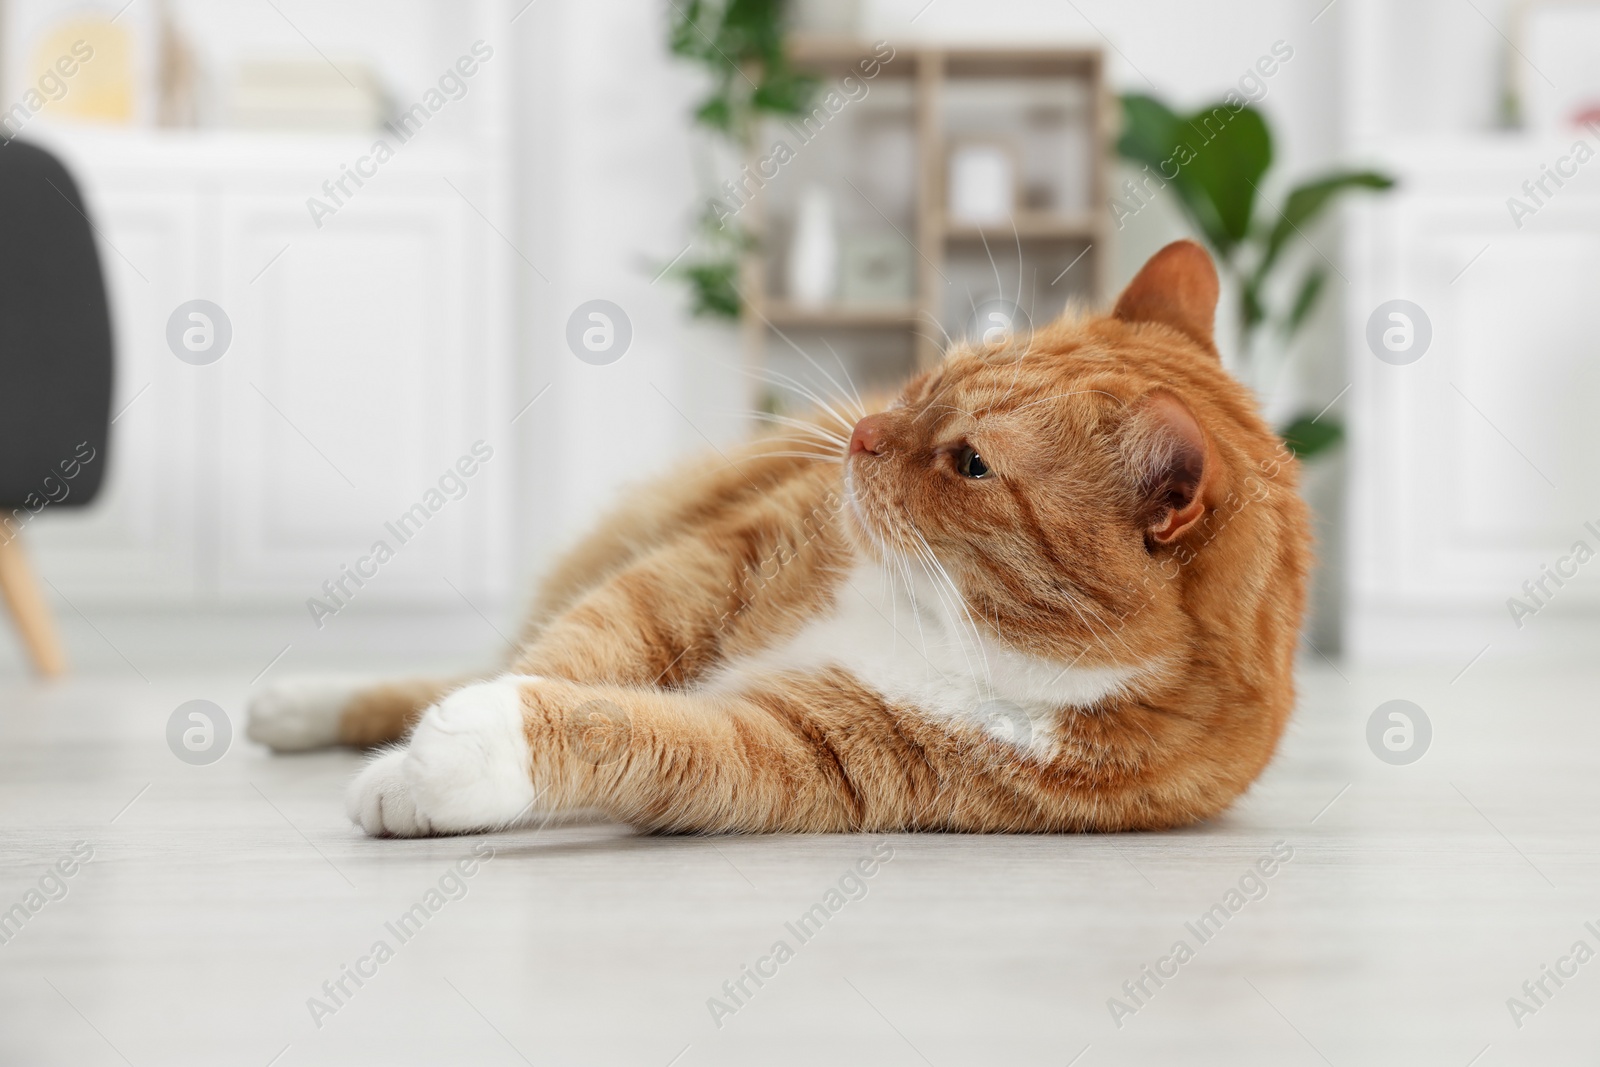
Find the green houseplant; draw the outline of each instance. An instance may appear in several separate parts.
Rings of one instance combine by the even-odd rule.
[[[1296,184],[1277,207],[1267,202],[1259,189],[1273,161],[1273,136],[1262,114],[1246,102],[1216,103],[1184,116],[1150,95],[1122,95],[1123,128],[1116,147],[1121,156],[1142,166],[1143,179],[1125,187],[1125,198],[1112,201],[1113,214],[1134,213],[1162,188],[1170,186],[1181,211],[1208,246],[1238,293],[1237,314],[1243,376],[1258,385],[1262,343],[1268,341],[1285,350],[1316,306],[1326,286],[1328,267],[1318,260],[1303,268],[1297,281],[1285,286],[1282,280],[1292,268],[1285,254],[1292,242],[1346,194],[1356,190],[1385,190],[1395,184],[1391,178],[1370,170],[1334,170]],[[1288,447],[1306,458],[1336,445],[1343,435],[1339,421],[1302,412],[1279,430]]]
[[[743,155],[754,141],[763,117],[804,114],[808,109],[816,81],[793,70],[784,50],[787,0],[673,0],[668,41],[672,53],[704,68],[711,78],[711,90],[694,110],[695,123]],[[737,285],[740,257],[753,241],[748,232],[718,209],[710,197],[696,218],[702,252],[695,258],[669,269],[690,286],[694,315],[736,320],[742,307]]]

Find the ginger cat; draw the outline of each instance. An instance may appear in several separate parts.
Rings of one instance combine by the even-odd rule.
[[[361,690],[324,683],[283,682],[251,705],[250,736],[277,749],[390,743],[351,784],[349,816],[372,835],[456,834],[516,826],[571,809],[592,809],[650,831],[1110,831],[1175,827],[1220,813],[1268,763],[1293,705],[1292,667],[1310,560],[1308,521],[1293,461],[1258,415],[1253,397],[1223,370],[1211,334],[1219,283],[1209,255],[1192,242],[1175,242],[1147,262],[1108,315],[1062,319],[1028,337],[954,350],[885,409],[834,429],[825,411],[796,438],[757,439],[724,462],[700,462],[636,496],[554,569],[506,672],[485,681],[413,681]]]

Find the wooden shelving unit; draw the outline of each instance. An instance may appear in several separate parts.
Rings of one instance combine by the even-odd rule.
[[[785,301],[771,300],[764,306],[764,315],[772,327],[791,327],[896,328],[914,324],[921,312],[919,304],[841,305],[824,308],[812,308],[794,305]]]
[[[979,226],[958,224],[944,224],[944,234],[948,240],[984,240],[1079,239],[1092,242],[1099,236],[1100,220],[1090,215],[1056,215],[1037,213],[1024,213],[1016,216],[1008,224]]]
[[[886,175],[842,129],[804,130],[792,123],[775,128],[754,147],[748,162],[754,170],[779,139],[793,142],[796,164],[861,216],[861,226],[896,233],[913,248],[914,287],[909,300],[878,305],[846,302],[824,307],[801,307],[786,299],[780,277],[794,214],[783,209],[802,177],[779,168],[741,210],[740,221],[757,239],[742,265],[740,286],[747,300],[742,329],[746,358],[753,367],[763,367],[776,349],[806,348],[804,335],[849,359],[850,339],[870,338],[881,358],[887,335],[902,335],[905,368],[863,367],[867,379],[934,364],[941,356],[947,336],[962,335],[956,310],[997,296],[1014,301],[1037,323],[1055,316],[1071,297],[1097,303],[1107,290],[1109,217],[1103,209],[1108,194],[1107,151],[1110,112],[1102,54],[1093,49],[977,48],[899,48],[871,80],[860,77],[861,63],[874,57],[874,44],[856,40],[799,38],[789,48],[796,65],[822,79],[824,94],[851,76],[868,90],[838,111],[838,126],[853,107],[852,121],[870,122],[887,142],[907,142],[902,174]],[[1081,174],[1059,177],[1074,191],[1070,203],[1020,205],[1010,221],[980,226],[953,222],[946,216],[948,149],[952,141],[988,127],[1019,126],[1028,114],[1053,114],[1063,137],[1076,137]]]

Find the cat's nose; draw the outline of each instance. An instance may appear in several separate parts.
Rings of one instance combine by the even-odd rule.
[[[852,433],[848,450],[851,456],[863,452],[878,455],[882,453],[882,444],[885,436],[883,415],[867,415],[856,424]]]

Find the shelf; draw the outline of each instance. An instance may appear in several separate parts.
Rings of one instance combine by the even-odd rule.
[[[911,76],[918,63],[929,60],[942,64],[946,76],[959,79],[1030,79],[1091,78],[1098,75],[1101,57],[1094,48],[1052,48],[989,46],[948,48],[900,45],[894,49],[894,59],[882,64],[882,72],[897,77]],[[785,45],[789,57],[794,66],[815,72],[846,73],[857,68],[861,60],[874,58],[875,43],[853,38],[815,34],[794,34]]]
[[[878,64],[879,76],[908,78],[915,74],[916,51],[903,48],[893,49],[887,61],[875,53],[876,44],[853,38],[806,34],[796,34],[789,39],[786,48],[790,61],[797,67],[808,72],[822,74],[860,74],[862,61],[872,61]]]
[[[946,237],[951,240],[975,241],[980,240],[1003,240],[1008,242],[1016,240],[1094,240],[1099,234],[1099,224],[1092,216],[1084,215],[1063,216],[1036,214],[1020,215],[1010,222],[980,225],[953,223],[946,223],[943,228]]]
[[[1045,49],[1030,47],[976,47],[948,49],[943,52],[946,77],[954,79],[977,78],[1074,78],[1097,77],[1101,59],[1099,51],[1093,48],[1063,49]]]
[[[920,316],[918,306],[912,303],[889,305],[858,305],[838,304],[821,307],[806,307],[783,301],[770,301],[758,310],[771,325],[781,328],[904,328],[915,324]]]

